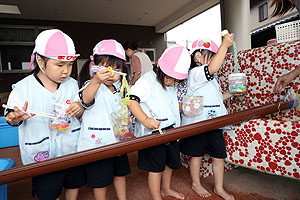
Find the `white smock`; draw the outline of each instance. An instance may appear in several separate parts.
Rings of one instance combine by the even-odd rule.
[[[49,122],[50,118],[36,115],[24,121],[19,127],[19,144],[23,165],[28,164],[49,159],[54,158],[76,152],[80,126],[79,120],[74,116],[71,120],[70,129],[66,131],[61,131],[49,127]],[[67,105],[76,98],[78,91],[77,81],[71,78],[68,78],[63,81],[55,92],[51,92],[41,85],[33,75],[29,75],[12,86],[13,89],[9,97],[8,102],[8,106],[16,106],[20,109],[22,109],[26,101],[28,101],[28,110],[33,110],[48,113],[53,113],[54,103]]]
[[[179,107],[177,97],[177,87],[173,86],[166,87],[166,89],[163,88],[161,84],[157,80],[156,75],[154,71],[149,71],[142,76],[131,88],[131,95],[134,95],[140,98],[140,105],[145,114],[150,118],[153,118],[149,111],[152,110],[153,113],[156,120],[161,121],[160,128],[164,128],[172,125],[176,127],[180,126],[180,118]],[[155,130],[150,130],[146,128],[137,120],[134,136],[138,137],[151,134]]]
[[[96,94],[95,98],[95,102],[92,106],[87,108],[83,114],[81,128],[78,145],[78,151],[81,151],[102,146],[107,145],[118,142],[114,134],[113,128],[112,115],[111,115],[116,109],[120,108],[121,103],[121,99],[118,92],[113,94],[107,87],[105,84],[101,84]]]
[[[200,115],[192,116],[188,116],[182,113],[182,121],[181,126],[194,123],[213,118],[222,116],[228,114],[227,110],[224,105],[223,100],[223,95],[220,87],[217,81],[213,76],[209,74],[207,65],[193,68],[190,72],[188,77],[187,86],[187,91],[186,96],[203,96],[203,109]]]

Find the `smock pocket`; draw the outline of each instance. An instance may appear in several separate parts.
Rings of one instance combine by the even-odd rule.
[[[50,139],[47,135],[46,137],[42,137],[38,139],[34,140],[31,140],[24,143],[24,147],[26,159],[31,161],[30,163],[34,162],[38,162],[50,159]]]
[[[69,131],[62,134],[60,134],[60,136],[56,138],[56,140],[61,150],[61,155],[66,155],[77,152],[77,148],[79,136],[81,128],[80,126],[72,126],[70,130]]]

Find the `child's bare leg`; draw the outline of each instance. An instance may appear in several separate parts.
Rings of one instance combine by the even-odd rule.
[[[66,189],[65,192],[65,196],[66,200],[77,200],[77,199],[79,192],[79,188],[74,188],[76,189]]]
[[[153,200],[162,200],[160,190],[161,180],[162,172],[157,173],[153,172],[149,172],[148,177],[148,185],[152,199]]]
[[[172,172],[173,170],[167,166],[166,165],[164,172],[162,174],[162,184],[161,195],[164,196],[169,196],[173,197],[177,199],[183,199],[185,198],[183,194],[176,191],[172,189],[171,188],[171,182]]]
[[[93,189],[94,193],[95,200],[105,200],[106,198],[106,193],[107,187],[102,187],[104,188],[95,188]]]
[[[224,168],[224,159],[213,158],[213,165],[214,183],[214,192],[221,197],[226,200],[234,200],[234,196],[226,192],[223,187]]]
[[[124,176],[115,176],[114,179],[114,185],[116,193],[118,200],[125,200],[127,199],[126,190],[126,177]]]
[[[201,197],[208,197],[212,195],[201,185],[200,178],[200,172],[201,162],[203,158],[204,157],[192,157],[189,164],[191,179],[192,179],[192,183],[191,187],[194,191],[195,193]]]

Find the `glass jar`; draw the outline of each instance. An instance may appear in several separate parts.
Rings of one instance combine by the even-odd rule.
[[[244,73],[233,73],[228,76],[229,83],[229,92],[232,93],[242,93],[246,91],[246,74]]]

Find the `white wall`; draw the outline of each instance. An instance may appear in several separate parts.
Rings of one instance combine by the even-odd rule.
[[[251,47],[250,23],[250,1],[248,0],[221,0],[221,13],[222,25],[222,29],[226,29],[230,32],[234,33],[235,35],[235,39],[237,46],[237,51],[241,50],[250,49]],[[232,52],[232,47],[231,50]]]

